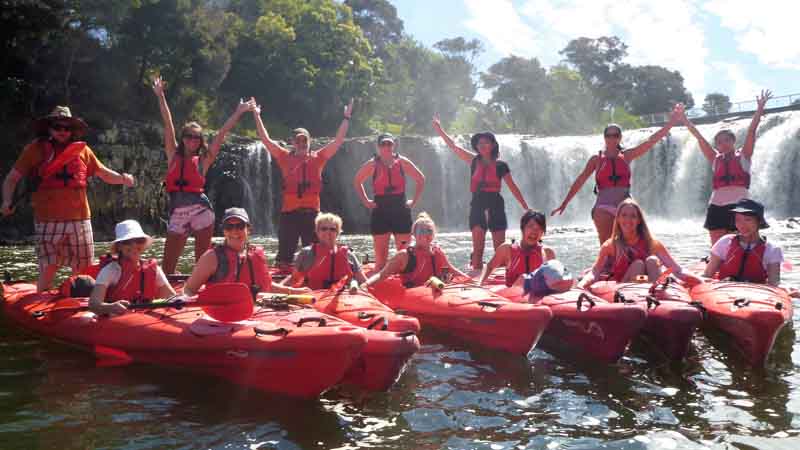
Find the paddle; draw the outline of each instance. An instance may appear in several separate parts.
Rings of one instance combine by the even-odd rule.
[[[253,312],[253,303],[249,288],[244,283],[216,283],[207,286],[194,297],[192,297],[193,301],[185,301],[181,299],[174,299],[163,301],[155,301],[150,303],[134,304],[128,306],[128,310],[144,310],[164,308],[180,309],[194,306],[201,307],[207,315],[218,321],[233,322],[244,320],[250,317]],[[88,302],[72,298],[66,298],[57,301],[49,311],[50,314],[60,311],[73,311],[88,310]]]

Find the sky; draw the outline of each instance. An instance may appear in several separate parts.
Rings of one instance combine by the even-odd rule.
[[[557,64],[563,59],[558,53],[573,38],[618,35],[628,46],[627,63],[634,65],[659,65],[681,73],[698,107],[707,93],[718,92],[728,95],[733,102],[753,100],[762,88],[770,88],[776,96],[800,94],[800,37],[795,29],[800,12],[800,1],[792,0],[540,0],[390,0],[395,6],[408,34],[429,46],[442,39],[461,36],[482,41],[486,50],[476,62],[482,72],[505,56],[536,57],[547,67]],[[489,97],[485,90],[477,95],[482,101]]]

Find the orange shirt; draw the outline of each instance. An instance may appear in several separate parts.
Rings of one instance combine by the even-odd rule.
[[[40,222],[46,222],[89,219],[91,216],[86,189],[65,188],[67,189],[45,189],[34,192],[31,197],[35,221]],[[32,175],[43,161],[44,152],[38,140],[25,147],[16,162],[14,168],[24,176]],[[87,167],[87,177],[93,176],[99,168],[105,168],[90,148],[86,146],[79,156]]]
[[[318,193],[306,192],[302,196],[298,196],[296,193],[288,192],[284,188],[281,212],[290,212],[299,209],[311,209],[319,211],[321,206],[320,201],[320,196]],[[327,161],[319,152],[309,152],[307,161],[308,163],[309,177],[314,179],[321,187],[322,179],[322,172]],[[289,174],[298,170],[300,162],[300,160],[291,154],[285,154],[275,160],[281,170],[285,184]]]

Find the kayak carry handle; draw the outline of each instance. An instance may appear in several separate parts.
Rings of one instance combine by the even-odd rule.
[[[497,309],[499,309],[502,305],[489,301],[478,301],[477,304],[482,307],[487,307]]]
[[[697,301],[692,301],[688,304],[696,308],[701,311],[701,314],[704,321],[707,317],[707,310],[701,302]]]
[[[369,319],[376,316],[376,314],[374,313],[367,313],[363,311],[359,311],[357,317],[359,318],[357,319],[364,320]]]
[[[265,335],[277,335],[286,336],[291,332],[288,329],[281,327],[269,329],[262,328],[257,326],[258,327],[254,327],[254,331],[256,336]]]
[[[783,309],[783,303],[781,302],[776,302],[775,305],[775,309],[780,311],[781,310]]]
[[[635,303],[635,301],[626,298],[624,294],[620,291],[616,291],[613,299],[614,303],[622,303],[626,304]]]
[[[404,315],[408,316],[409,315],[407,310],[399,309],[395,309],[394,312],[399,315]]]
[[[396,333],[398,337],[405,338],[413,336],[417,335],[416,334],[416,332],[412,331],[409,330],[409,331],[398,332]]]
[[[327,322],[325,318],[320,316],[316,316],[318,317],[304,317],[298,320],[296,327],[301,327],[306,323],[310,323],[317,322],[319,327],[323,327],[326,326]]]
[[[656,307],[660,306],[660,301],[655,298],[655,297],[651,295],[647,295],[645,298],[647,302],[647,308],[650,309],[654,309],[654,307]]]
[[[596,302],[587,294],[585,292],[580,294],[576,303],[577,303],[577,310],[581,312],[581,307],[583,302],[586,301],[588,302],[590,306],[589,307],[590,309],[595,306],[596,306]]]
[[[748,299],[744,298],[739,298],[734,300],[733,304],[738,307],[742,307],[749,306],[750,302]]]
[[[366,328],[370,330],[375,329],[379,324],[380,326],[381,327],[377,329],[379,329],[384,331],[388,329],[389,323],[388,319],[384,317],[379,317],[378,319],[374,321],[369,325]]]

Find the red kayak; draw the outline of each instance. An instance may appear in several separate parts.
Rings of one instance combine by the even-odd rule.
[[[238,384],[278,394],[308,398],[316,397],[341,381],[362,352],[367,340],[364,330],[308,308],[299,308],[285,311],[261,310],[250,320],[235,322],[221,322],[205,316],[202,309],[188,305],[179,310],[170,308],[128,313],[110,318],[98,316],[82,307],[60,309],[59,305],[68,300],[74,303],[76,299],[57,299],[55,292],[36,294],[35,285],[24,283],[3,284],[2,309],[9,320],[24,329],[80,348],[96,354],[102,364],[123,364],[141,362],[179,367],[222,377]]]
[[[691,297],[702,304],[707,311],[707,316],[711,324],[731,336],[748,363],[754,366],[761,367],[765,365],[779,331],[792,320],[793,308],[791,299],[784,290],[767,285],[741,282],[714,281],[701,284],[691,289]]]
[[[378,299],[390,307],[418,318],[425,327],[435,328],[453,335],[467,342],[479,344],[485,347],[525,355],[535,346],[552,315],[548,308],[535,305],[514,303],[492,293],[487,289],[471,284],[448,284],[441,290],[435,290],[429,287],[405,288],[398,277],[392,277],[373,286],[371,290]]]
[[[605,300],[618,303],[635,302],[647,307],[647,317],[641,335],[666,356],[673,360],[682,360],[688,353],[694,332],[703,320],[702,306],[697,302],[693,302],[687,288],[669,279],[663,283],[658,284],[644,283],[619,283],[612,281],[596,282],[590,286],[589,291]]]
[[[545,331],[543,341],[547,345],[609,363],[614,363],[621,357],[633,338],[637,336],[644,325],[647,316],[646,307],[633,303],[612,303],[581,289],[572,289],[566,292],[546,296],[537,301],[537,305],[548,307],[552,311],[553,319]],[[528,298],[521,286],[507,287],[503,285],[492,286],[492,291],[514,302],[528,303]]]
[[[413,317],[397,314],[370,294],[360,290],[352,294],[345,289],[340,292],[325,290],[314,291],[313,295],[316,299],[312,306],[318,311],[335,316],[345,321],[366,329],[368,341],[359,359],[350,371],[345,381],[370,391],[386,391],[397,381],[411,356],[420,349],[420,344],[416,334],[420,329],[419,321]]]

